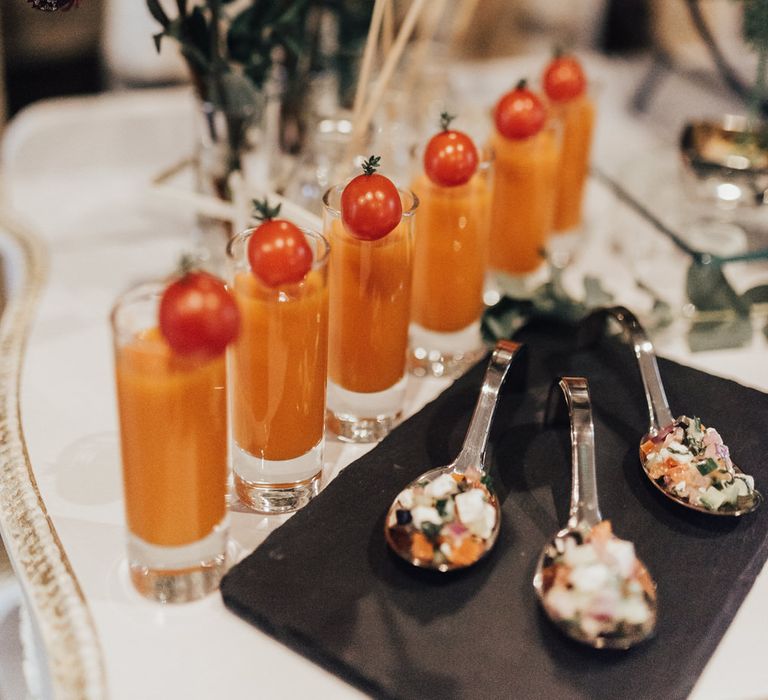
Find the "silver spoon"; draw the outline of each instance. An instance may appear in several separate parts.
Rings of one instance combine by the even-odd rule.
[[[500,526],[500,506],[486,473],[484,465],[488,437],[500,387],[512,362],[520,355],[522,344],[502,340],[497,343],[491,356],[477,403],[460,453],[451,464],[427,471],[405,487],[392,503],[385,520],[385,537],[391,549],[404,560],[418,567],[445,572],[470,566],[485,556],[495,544]]]
[[[688,496],[667,486],[664,478],[652,475],[652,464],[642,446],[658,446],[670,432],[698,421],[683,414],[675,420],[672,415],[660,376],[654,348],[645,331],[633,313],[622,305],[595,310],[583,321],[583,327],[587,335],[593,338],[603,330],[606,318],[611,317],[618,321],[633,346],[638,363],[648,407],[650,424],[649,429],[640,442],[640,459],[644,472],[654,486],[670,499],[688,508],[711,515],[740,516],[754,511],[764,501],[761,493],[753,487],[748,487],[748,494],[737,496],[735,504],[727,503],[717,508],[711,508],[691,502]],[[737,466],[732,464],[734,479],[746,484],[742,478],[744,474]]]
[[[550,392],[548,409],[552,408],[558,385],[562,391],[570,419],[572,467],[572,490],[568,523],[543,548],[532,583],[546,614],[565,634],[578,641],[597,648],[626,649],[653,635],[657,614],[656,586],[642,562],[634,556],[632,543],[618,539],[612,534],[609,522],[603,520],[599,509],[595,470],[594,433],[589,392],[586,379],[579,377],[562,377]],[[609,616],[606,601],[614,607],[615,615]],[[600,552],[600,558],[585,557],[585,552],[592,554]]]

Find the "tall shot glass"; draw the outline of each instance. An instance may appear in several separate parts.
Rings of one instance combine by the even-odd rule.
[[[419,201],[411,191],[399,189],[403,213],[400,223],[384,237],[374,241],[358,239],[348,232],[341,218],[340,201],[344,185],[337,185],[324,194],[324,231],[331,244],[329,340],[329,369],[327,425],[341,440],[349,442],[374,442],[384,437],[401,417],[406,387],[406,366],[411,296],[413,221]]]
[[[143,596],[162,602],[183,602],[197,599],[217,588],[225,569],[228,520],[226,509],[227,471],[227,412],[225,354],[212,359],[188,358],[174,354],[157,328],[158,306],[164,285],[159,282],[140,285],[118,298],[110,316],[113,334],[125,505],[128,533],[128,560],[132,583]]]
[[[527,290],[544,266],[544,252],[552,230],[558,169],[561,155],[561,129],[559,123],[550,119],[541,131],[527,138],[509,139],[494,128],[490,143],[495,155],[493,202],[491,212],[490,253],[489,262],[499,289],[515,296]]]
[[[493,156],[489,148],[479,153],[481,159],[477,170],[468,182],[457,186],[444,186],[434,183],[424,172],[422,151],[416,152],[420,169],[411,186],[419,200],[419,213],[414,224],[414,259],[409,361],[410,371],[417,376],[457,376],[484,352],[480,331],[480,320],[483,310],[483,291],[488,261]]]
[[[231,276],[230,283],[241,313],[240,335],[229,351],[229,368],[232,426],[232,462],[236,493],[243,503],[256,511],[266,513],[287,513],[302,507],[319,492],[322,477],[328,346],[328,267],[329,247],[325,238],[318,233],[302,231],[313,253],[312,268],[301,282],[267,287],[251,272],[246,250],[253,228],[234,236],[228,247]]]

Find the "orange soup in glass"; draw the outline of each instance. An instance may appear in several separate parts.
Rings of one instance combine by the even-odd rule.
[[[553,113],[561,122],[563,129],[563,139],[561,163],[558,173],[553,231],[559,234],[579,231],[582,221],[582,209],[584,190],[588,172],[590,151],[595,118],[595,107],[591,98],[585,94],[567,102],[553,105]]]
[[[542,85],[554,116],[561,123],[563,131],[562,155],[558,174],[554,224],[555,233],[576,233],[582,224],[582,207],[584,188],[588,171],[590,150],[595,119],[595,104],[589,92],[586,78],[579,60],[573,56],[556,53],[543,72]]]
[[[378,240],[361,240],[350,233],[341,218],[340,200],[344,185],[329,189],[324,196],[324,232],[330,241],[331,253],[329,277],[330,305],[329,325],[328,426],[343,440],[355,442],[372,442],[385,436],[400,416],[405,392],[413,249],[412,234],[413,220],[418,201],[410,191],[398,190],[402,205],[402,218],[394,229]]]
[[[268,286],[250,270],[246,247],[254,229],[249,229],[234,238],[228,247],[232,269],[231,286],[241,313],[241,333],[230,349],[230,383],[235,489],[241,501],[259,512],[274,513],[290,512],[304,505],[319,492],[322,467],[328,347],[328,243],[318,233],[302,231],[312,253],[311,269],[301,281]]]
[[[174,353],[157,328],[157,308],[163,288],[162,283],[144,284],[120,297],[112,312],[116,381],[128,540],[129,564],[133,584],[145,596],[165,602],[193,600],[216,588],[224,571],[227,530],[226,503],[227,463],[227,412],[225,354],[209,359],[184,357]]]
[[[517,88],[501,98],[495,112],[495,126],[490,143],[495,156],[493,201],[491,217],[490,250],[490,266],[496,273],[498,283],[503,288],[508,279],[513,281],[537,271],[544,261],[544,251],[553,224],[556,180],[561,152],[561,139],[558,125],[550,119],[543,101],[521,81]]]
[[[411,371],[417,375],[456,376],[482,353],[480,319],[483,309],[483,290],[488,262],[491,198],[491,155],[482,152],[476,170],[467,182],[453,186],[441,185],[434,181],[422,170],[412,183],[412,189],[419,199],[419,212],[414,223],[414,264],[411,314],[409,363]]]

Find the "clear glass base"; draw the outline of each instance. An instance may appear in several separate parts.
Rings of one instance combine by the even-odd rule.
[[[417,324],[412,323],[409,330],[410,340],[408,367],[413,376],[456,377],[462,374],[481,358],[485,351],[480,335],[480,321],[478,320],[461,330],[454,332],[437,332],[428,330]]]
[[[384,438],[398,422],[401,417],[408,376],[404,377],[386,391],[368,393],[348,391],[329,380],[326,419],[326,425],[342,442],[367,443],[376,442]]]
[[[547,252],[550,263],[556,268],[563,269],[572,263],[575,259],[579,249],[582,245],[583,237],[583,226],[579,226],[566,230],[553,232],[550,236],[547,245]]]
[[[539,267],[529,273],[513,274],[498,270],[492,270],[488,284],[489,289],[483,294],[487,304],[490,293],[495,291],[499,298],[505,295],[512,298],[519,299],[531,298],[534,291],[549,279],[549,267],[543,262]]]
[[[149,544],[131,533],[128,536],[128,558],[131,581],[138,592],[146,598],[163,603],[182,603],[197,600],[216,590],[227,568],[226,548],[227,544],[228,519],[226,516],[208,536],[192,544],[174,547]]]
[[[320,492],[323,461],[323,452],[324,442],[322,438],[313,448],[299,457],[283,460],[268,460],[250,453],[243,449],[235,442],[232,451],[235,492],[242,503],[248,507],[260,513],[277,514],[293,512],[304,506]]]

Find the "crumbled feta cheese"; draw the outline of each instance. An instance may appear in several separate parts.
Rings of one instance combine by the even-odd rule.
[[[414,506],[414,495],[412,489],[404,489],[399,495],[397,500],[404,509],[409,510]]]
[[[437,525],[442,525],[442,519],[436,508],[420,505],[415,507],[411,511],[411,515],[413,519],[413,523],[416,528],[421,529],[424,523],[431,523]]]
[[[592,592],[600,590],[606,584],[609,574],[608,568],[604,564],[596,563],[575,568],[570,575],[570,581],[577,590],[584,592]]]
[[[564,563],[569,566],[574,568],[579,566],[591,564],[598,561],[598,556],[594,546],[577,545],[573,539],[569,538],[565,542]]]
[[[619,610],[619,614],[627,623],[640,625],[645,623],[649,619],[650,611],[644,599],[641,596],[635,595],[624,599],[620,603]]]
[[[578,610],[578,606],[576,598],[571,592],[564,588],[557,587],[549,590],[545,596],[545,604],[552,609],[558,618],[567,620],[575,617]]]
[[[459,519],[472,533],[483,539],[489,538],[495,524],[496,515],[495,510],[491,504],[485,502],[483,489],[476,488],[457,495],[455,501]]]
[[[424,488],[426,495],[436,500],[446,498],[454,493],[458,492],[458,485],[454,478],[449,474],[443,474],[433,480]]]
[[[636,560],[635,548],[632,542],[627,541],[616,538],[614,538],[605,543],[606,554],[614,560],[618,574],[624,578],[628,578],[632,573],[634,569]]]

